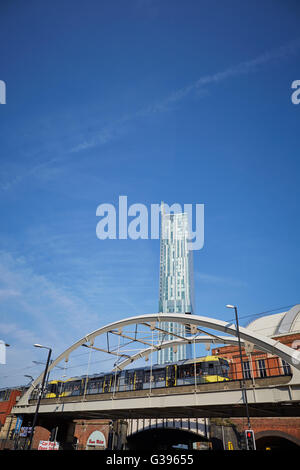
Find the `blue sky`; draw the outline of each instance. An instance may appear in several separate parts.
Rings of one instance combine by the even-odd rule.
[[[7,86],[7,105],[0,105],[0,208],[1,222],[0,245],[0,338],[11,344],[5,365],[1,365],[1,386],[24,383],[24,374],[36,375],[41,369],[32,365],[32,360],[43,360],[42,350],[32,348],[34,342],[51,345],[55,355],[85,334],[109,322],[137,314],[157,312],[158,305],[159,241],[155,240],[99,240],[96,236],[96,207],[103,202],[117,205],[119,195],[128,195],[128,204],[188,203],[205,205],[205,243],[203,249],[194,252],[196,314],[231,320],[233,314],[224,307],[227,303],[237,303],[241,316],[299,303],[299,137],[300,107],[291,103],[291,83],[300,77],[299,1],[194,1],[160,0],[102,1],[54,0],[50,2],[30,1],[1,2],[0,10],[1,78]]]

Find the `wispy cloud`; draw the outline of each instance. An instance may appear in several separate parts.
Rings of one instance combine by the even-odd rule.
[[[185,99],[190,95],[196,92],[198,97],[205,96],[207,88],[233,78],[256,72],[265,65],[282,61],[299,52],[300,46],[300,39],[297,39],[287,44],[273,50],[267,51],[250,60],[244,61],[220,71],[202,76],[196,81],[174,91],[164,98],[134,112],[125,114],[99,128],[92,131],[86,131],[82,130],[80,134],[80,140],[74,143],[74,139],[66,138],[64,146],[61,142],[57,147],[56,157],[52,155],[35,164],[31,167],[21,167],[19,174],[10,179],[4,176],[2,182],[0,182],[0,190],[5,191],[9,190],[14,186],[18,184],[23,180],[31,176],[39,175],[48,168],[54,165],[60,165],[75,155],[85,151],[105,145],[119,138],[129,131],[128,124],[134,122],[139,119],[152,115],[169,111],[172,107]],[[39,155],[47,154],[46,149],[35,150],[34,151],[35,155]],[[78,131],[74,132],[70,130],[70,134],[78,135]],[[77,122],[74,126],[79,127]]]
[[[0,289],[0,300],[5,299],[11,297],[19,296],[20,294],[20,292],[18,290],[9,288],[7,289]]]
[[[211,74],[204,75],[194,82],[171,93],[165,98],[149,105],[135,112],[126,114],[107,125],[98,131],[95,132],[93,136],[76,145],[67,152],[71,153],[75,153],[98,146],[105,144],[114,139],[119,137],[121,126],[131,121],[157,113],[161,113],[169,110],[171,106],[185,99],[187,96],[196,91],[198,96],[205,96],[205,86],[214,85],[232,78],[255,72],[261,67],[269,63],[282,60],[296,54],[300,48],[300,39],[297,39],[287,44],[280,47],[263,53],[253,59],[245,61],[221,71]]]
[[[0,182],[0,188],[2,191],[6,191],[11,189],[14,186],[30,176],[33,176],[48,168],[52,165],[59,162],[60,160],[59,156],[54,158],[51,158],[47,160],[44,160],[28,168],[23,169],[23,171],[22,171],[11,179],[5,179],[4,181]]]
[[[0,338],[12,345],[8,352],[7,363],[4,368],[3,373],[6,383],[16,384],[22,382],[25,369],[33,367],[32,362],[38,356],[32,345],[36,342],[51,346],[55,357],[81,337],[119,317],[121,310],[124,317],[142,312],[137,306],[141,308],[142,302],[131,300],[137,296],[136,290],[141,291],[140,296],[148,295],[147,286],[151,285],[149,272],[127,251],[117,271],[112,263],[120,261],[120,256],[105,251],[92,261],[84,257],[64,256],[64,265],[68,265],[64,273],[60,272],[44,274],[41,265],[36,270],[27,249],[26,257],[0,251]],[[75,356],[82,356],[86,352],[76,351],[67,365],[73,367],[77,360]],[[49,250],[49,256],[55,259],[54,245],[53,250]],[[119,276],[126,278],[127,282],[120,282]],[[79,364],[84,363],[84,358],[78,358]],[[31,371],[30,374],[36,375],[36,371]],[[104,338],[99,338],[100,343]]]
[[[13,323],[9,322],[5,323],[4,322],[0,322],[1,337],[6,338],[9,334],[10,338],[14,338],[14,343],[17,343],[19,347],[24,346],[32,345],[36,340],[36,334],[32,331],[25,328],[21,328],[18,323]]]
[[[60,332],[65,331],[65,338],[71,332],[72,336],[77,334],[79,338],[84,328],[87,332],[96,325],[97,317],[81,298],[77,297],[75,293],[67,290],[61,285],[54,283],[45,276],[34,271],[24,257],[16,257],[9,253],[1,252],[0,257],[0,296],[2,292],[1,315],[1,323],[2,333],[11,323],[11,315],[18,311],[18,327],[10,331],[12,335],[20,337],[20,331],[27,330],[34,325],[35,336],[42,335],[45,340],[61,348],[65,339]]]
[[[126,121],[126,119],[122,119],[117,121],[117,123],[113,123],[109,126],[105,127],[98,132],[97,132],[88,140],[86,140],[71,148],[68,152],[69,154],[75,153],[98,146],[106,144],[112,140],[116,139],[120,134],[120,128],[119,126],[121,123]]]
[[[211,74],[205,75],[194,82],[186,86],[175,91],[163,100],[155,104],[148,107],[145,111],[145,113],[165,111],[169,106],[182,100],[193,92],[213,84],[217,84],[226,80],[253,72],[259,68],[269,63],[279,61],[289,57],[297,53],[300,48],[300,39],[297,39],[287,44],[275,49],[265,52],[253,59],[245,61],[221,71]]]
[[[80,296],[76,290],[64,285],[59,277],[54,281],[47,276],[36,271],[24,256],[20,257],[7,252],[0,252],[0,339],[4,340],[11,345],[7,355],[7,364],[3,366],[1,381],[12,385],[23,383],[25,370],[34,367],[32,361],[40,357],[32,346],[35,342],[51,346],[55,357],[78,339],[105,323],[107,319],[96,313],[86,298]],[[38,371],[31,371],[32,376]]]

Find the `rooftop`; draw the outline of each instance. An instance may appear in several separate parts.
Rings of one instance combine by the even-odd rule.
[[[288,311],[266,316],[264,316],[253,321],[247,325],[247,328],[254,332],[255,332],[264,336],[271,337],[290,334],[298,332],[300,333],[300,304],[297,304]]]

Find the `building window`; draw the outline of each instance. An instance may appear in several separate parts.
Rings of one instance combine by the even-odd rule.
[[[265,365],[265,360],[263,359],[261,359],[257,361],[258,364],[259,376],[262,377],[262,378],[267,376],[266,366]]]
[[[245,361],[244,363],[243,361],[243,368],[244,376],[246,379],[250,379],[252,376],[251,372],[250,363],[249,361]]]
[[[292,375],[290,364],[289,364],[284,360],[282,358],[282,363],[283,371],[284,375]]]

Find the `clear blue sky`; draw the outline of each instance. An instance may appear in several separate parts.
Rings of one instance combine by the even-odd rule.
[[[0,209],[1,223],[0,246],[0,338],[11,344],[6,365],[1,365],[1,386],[24,383],[24,372],[35,376],[39,368],[26,369],[35,360],[45,359],[42,352],[31,347],[34,342],[54,346],[54,356],[83,335],[111,321],[138,314],[157,312],[158,305],[159,242],[155,240],[120,240],[100,241],[96,236],[96,207],[102,203],[117,204],[119,195],[128,195],[128,203],[205,203],[205,243],[202,250],[194,252],[196,313],[224,319],[232,319],[232,313],[224,308],[226,303],[237,303],[241,316],[299,303],[299,141],[300,107],[291,103],[291,83],[300,77],[299,1],[179,0],[96,0],[2,1],[0,7],[0,77],[7,85],[7,105],[0,105]]]

